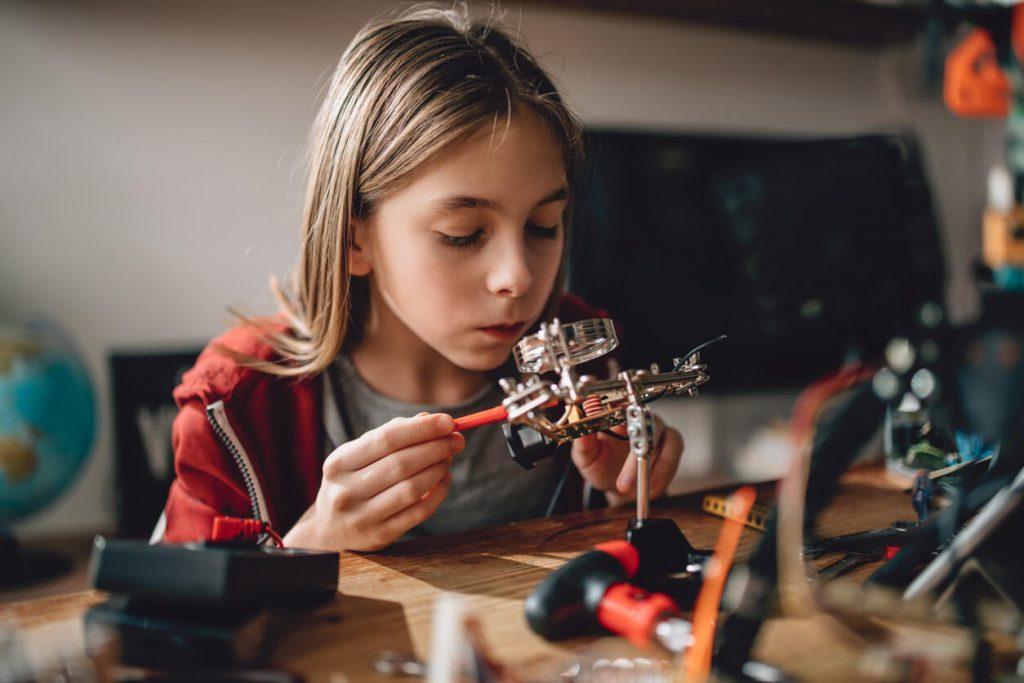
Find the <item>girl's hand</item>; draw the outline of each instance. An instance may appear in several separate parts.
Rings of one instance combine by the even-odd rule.
[[[452,457],[465,447],[465,438],[454,430],[452,416],[441,414],[421,414],[412,418],[397,418],[339,447],[326,458],[323,467],[323,477],[316,501],[284,539],[287,546],[370,551],[382,549],[431,516],[445,498],[451,482],[450,467]]]
[[[634,499],[636,494],[636,458],[631,454],[628,441],[622,441],[603,433],[595,433],[574,440],[571,456],[583,478],[596,488],[605,492],[611,504],[618,505]],[[676,473],[685,446],[679,430],[665,426],[662,420],[655,415],[655,445],[651,456],[649,488],[651,500],[662,495]],[[612,428],[615,433],[625,435],[626,425],[622,424]]]

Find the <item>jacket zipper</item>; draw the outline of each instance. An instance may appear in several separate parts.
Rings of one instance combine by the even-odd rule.
[[[266,504],[252,465],[251,461],[245,452],[236,434],[227,419],[223,401],[218,401],[206,407],[206,414],[214,432],[231,456],[239,470],[250,502],[253,518],[270,522],[269,517],[266,512]]]

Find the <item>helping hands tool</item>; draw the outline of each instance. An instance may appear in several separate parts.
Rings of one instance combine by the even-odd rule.
[[[527,469],[577,438],[626,423],[627,437],[610,432],[614,437],[627,439],[637,462],[637,521],[641,522],[648,517],[648,491],[650,459],[654,448],[654,418],[646,404],[661,397],[672,395],[696,396],[698,387],[710,379],[707,366],[701,363],[700,351],[710,344],[725,339],[724,335],[699,345],[684,356],[673,359],[673,369],[663,373],[655,363],[647,370],[625,370],[608,380],[577,372],[576,366],[602,357],[619,346],[613,322],[605,318],[595,318],[562,325],[557,319],[541,325],[537,333],[523,338],[513,349],[516,365],[523,377],[520,382],[506,377],[498,382],[506,395],[502,405],[455,419],[456,431],[462,431],[489,424],[504,422],[503,428],[513,460]],[[551,382],[540,377],[548,373],[557,373],[557,381]],[[557,418],[549,417],[549,411],[560,406],[563,410]]]
[[[575,366],[605,355],[619,344],[611,319],[593,319],[562,326],[557,320],[542,326],[537,334],[524,338],[514,349],[517,366],[524,375],[523,381],[502,380],[500,384],[507,396],[501,407],[460,419],[465,428],[505,420],[504,430],[514,460],[528,468],[571,440],[625,423],[627,436],[637,469],[636,516],[628,522],[625,540],[606,542],[561,566],[538,585],[526,602],[526,618],[532,630],[548,639],[558,639],[602,628],[623,635],[642,647],[654,640],[670,651],[681,652],[691,643],[691,624],[679,616],[680,606],[692,605],[699,589],[702,570],[709,552],[694,549],[672,519],[649,519],[650,458],[654,449],[654,418],[646,404],[667,395],[696,395],[697,387],[711,379],[698,353],[718,337],[673,360],[673,370],[662,373],[656,363],[647,370],[626,370],[605,381],[577,373]],[[548,409],[563,405],[562,414],[554,420],[548,416]],[[539,375],[551,372],[558,374],[557,382],[545,382]]]

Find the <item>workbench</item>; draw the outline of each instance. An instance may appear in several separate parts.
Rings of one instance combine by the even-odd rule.
[[[621,538],[632,509],[624,507],[515,523],[495,528],[399,543],[382,553],[342,553],[338,596],[330,603],[305,615],[276,638],[270,665],[299,673],[309,681],[331,683],[386,680],[374,672],[374,663],[381,650],[400,651],[423,659],[428,656],[435,599],[444,591],[465,595],[470,610],[479,618],[485,640],[493,655],[504,663],[531,667],[556,666],[581,652],[591,652],[604,645],[641,655],[620,639],[578,639],[552,645],[531,633],[523,617],[523,602],[534,586],[565,560],[591,548],[597,542]],[[766,625],[755,648],[755,656],[805,680],[856,681],[859,652],[810,619],[774,619]],[[908,496],[895,487],[863,482],[844,484],[838,497],[823,515],[819,527],[823,534],[835,535],[877,528],[913,516]],[[0,618],[11,617],[26,627],[79,616],[88,606],[104,599],[101,593],[91,591],[0,606]],[[652,516],[673,518],[697,548],[712,548],[723,522],[701,510],[702,493],[653,502]],[[739,558],[750,553],[762,532],[747,527],[741,539]],[[761,499],[773,498],[774,485],[761,485]],[[847,580],[862,579],[871,568],[864,568]]]

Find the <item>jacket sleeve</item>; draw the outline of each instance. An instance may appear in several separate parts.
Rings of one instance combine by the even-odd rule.
[[[251,517],[251,507],[237,467],[215,435],[200,401],[194,400],[182,405],[172,427],[172,440],[176,477],[171,486],[164,512],[166,526],[163,537],[164,542],[179,543],[209,539],[214,517],[221,515],[244,517]]]

